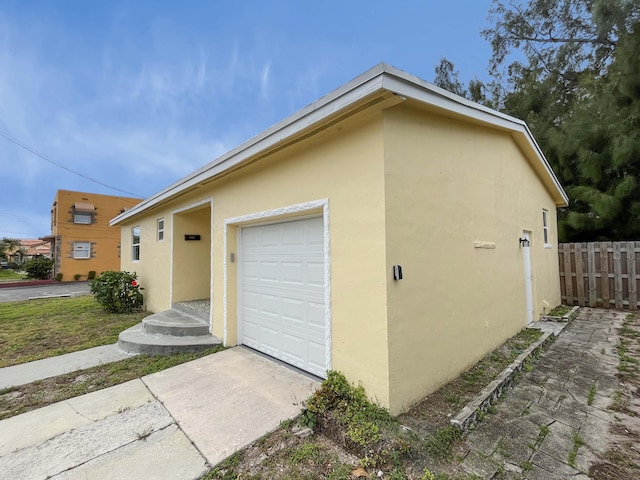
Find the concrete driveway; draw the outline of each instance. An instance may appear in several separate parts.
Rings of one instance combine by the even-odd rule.
[[[0,303],[7,302],[27,300],[34,297],[68,295],[74,296],[88,294],[89,290],[88,282],[70,282],[68,283],[57,283],[38,286],[0,288]]]
[[[296,416],[300,410],[300,404],[320,385],[317,381],[241,347],[236,347],[135,380],[0,421],[0,471],[3,478],[54,479],[193,479],[246,445],[278,427],[281,421]]]

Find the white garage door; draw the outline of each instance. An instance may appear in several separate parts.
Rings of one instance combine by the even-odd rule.
[[[308,219],[246,228],[242,228],[240,259],[240,343],[270,355],[316,375],[325,377],[328,362],[326,352],[324,252],[323,218]]]

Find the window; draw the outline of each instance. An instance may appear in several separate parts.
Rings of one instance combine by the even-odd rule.
[[[548,224],[549,214],[548,210],[544,209],[543,210],[543,230],[544,244],[546,248],[550,248],[551,247],[549,237],[549,229]]]
[[[90,212],[75,212],[74,217],[74,223],[79,224],[91,224],[92,220],[92,216]]]
[[[132,261],[140,261],[140,227],[138,226],[133,228],[132,229]]]
[[[74,202],[73,208],[74,218],[74,223],[79,224],[92,224],[92,215],[95,211],[95,206],[91,203],[84,201]],[[83,200],[88,200],[87,198],[83,198]]]
[[[91,246],[90,242],[74,242],[73,251],[73,259],[89,259],[91,254]]]
[[[164,237],[164,219],[162,218],[157,220],[157,240],[159,241],[163,241]]]

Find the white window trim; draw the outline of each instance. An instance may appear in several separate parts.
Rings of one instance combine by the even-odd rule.
[[[92,214],[89,212],[74,212],[74,224],[89,225],[92,223]],[[89,220],[87,222],[83,221],[78,221],[78,218],[84,218]]]
[[[87,260],[91,258],[91,242],[89,241],[76,241],[78,242],[73,242],[73,258],[76,259],[83,260]],[[88,245],[88,249],[86,250],[88,254],[87,256],[76,256],[76,252],[79,251],[85,252],[85,249],[77,250],[76,247],[79,244],[84,244]]]
[[[549,212],[546,208],[542,210],[543,214],[543,233],[544,247],[545,249],[549,249],[553,248],[553,246],[549,241],[550,236],[549,225]]]
[[[159,218],[157,221],[157,234],[156,239],[159,243],[164,241],[165,223],[164,216],[163,218]],[[159,225],[162,224],[162,227]]]
[[[141,241],[141,229],[139,225],[138,226],[132,227],[131,232],[131,260],[134,264],[140,261],[141,251],[140,253],[141,247],[140,249]],[[137,228],[138,234],[138,243],[134,243],[133,239],[134,237],[134,233]],[[136,245],[138,248],[138,258],[136,259],[134,254]]]

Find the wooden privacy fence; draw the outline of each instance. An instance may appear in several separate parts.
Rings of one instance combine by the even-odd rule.
[[[558,249],[559,257],[561,296],[562,302],[567,305],[574,305],[636,310],[640,307],[638,295],[638,282],[640,274],[640,242],[594,242],[592,243],[568,243],[560,244]]]

